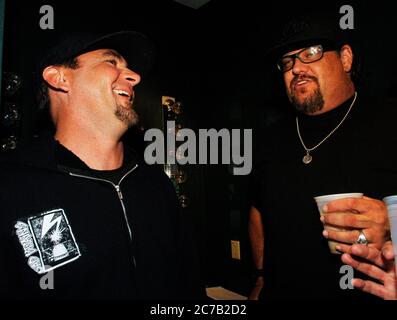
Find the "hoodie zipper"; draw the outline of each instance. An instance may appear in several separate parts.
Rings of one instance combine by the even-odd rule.
[[[70,172],[69,171],[69,175],[76,177],[83,178],[91,180],[105,182],[111,184],[115,189],[119,198],[123,212],[124,219],[128,230],[130,241],[132,245],[133,240],[131,227],[126,211],[125,205],[123,199],[123,195],[120,186],[123,180],[139,166],[137,165],[136,165],[126,173],[124,174],[120,180],[117,185],[115,184],[111,181],[104,179],[97,178],[84,175],[77,174]],[[135,257],[136,256],[132,255],[134,267],[136,267],[136,262]]]

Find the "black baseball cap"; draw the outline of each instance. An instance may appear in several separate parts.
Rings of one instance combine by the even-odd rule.
[[[321,13],[312,13],[314,14],[295,17],[289,20],[285,25],[279,40],[266,54],[271,59],[277,59],[288,52],[316,44],[320,44],[325,46],[339,48],[343,45],[351,42],[351,33],[347,30],[342,30],[339,24],[339,17],[336,15],[332,15]]]

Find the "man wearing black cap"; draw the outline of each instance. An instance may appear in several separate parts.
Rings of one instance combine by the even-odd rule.
[[[326,240],[331,240],[347,244],[360,243],[380,249],[389,237],[389,231],[386,208],[382,201],[374,200],[395,193],[397,182],[396,161],[392,151],[397,141],[386,128],[393,125],[387,120],[396,119],[392,108],[381,100],[367,99],[362,92],[358,92],[354,82],[356,57],[352,47],[339,28],[338,20],[323,16],[297,18],[286,25],[280,43],[272,49],[268,57],[274,61],[283,77],[286,93],[296,112],[278,121],[269,127],[261,147],[264,151],[264,159],[256,169],[252,206],[250,214],[250,234],[256,271],[256,284],[250,298],[280,299],[359,299],[361,291],[349,289],[350,285],[341,266],[340,255],[330,253]],[[368,196],[361,199],[342,199],[329,203],[321,222],[314,196],[353,192],[361,192]],[[341,228],[345,231],[324,230],[324,225]]]
[[[84,34],[74,34],[64,39],[46,55],[38,68],[43,81],[41,102],[48,101],[50,115],[55,125],[55,136],[43,136],[32,144],[3,160],[0,172],[1,230],[1,272],[0,294],[1,298],[51,299],[189,299],[202,297],[203,292],[198,279],[197,262],[186,258],[196,256],[188,252],[196,249],[184,240],[178,202],[172,184],[163,173],[147,165],[131,150],[124,145],[121,138],[128,128],[137,122],[137,115],[134,109],[134,88],[141,81],[140,73],[147,71],[153,61],[154,50],[151,42],[144,35],[134,32],[120,32],[100,37]]]

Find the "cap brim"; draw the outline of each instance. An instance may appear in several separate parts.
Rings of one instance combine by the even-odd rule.
[[[332,41],[328,39],[322,38],[311,38],[309,39],[300,39],[296,41],[293,41],[277,45],[268,50],[265,55],[268,59],[276,61],[278,59],[289,52],[310,46],[319,44],[326,45],[334,45],[336,44]]]
[[[76,54],[79,55],[91,51],[101,49],[113,49],[122,55],[127,62],[129,68],[141,75],[147,74],[154,65],[155,57],[155,46],[153,42],[144,35],[138,32],[130,31],[122,31],[103,36],[89,43],[81,50]]]

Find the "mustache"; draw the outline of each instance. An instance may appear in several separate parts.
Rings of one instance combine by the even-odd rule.
[[[291,90],[297,83],[298,82],[306,80],[310,80],[313,81],[317,83],[318,82],[316,77],[308,75],[301,75],[299,76],[295,76],[292,80],[290,84]]]

